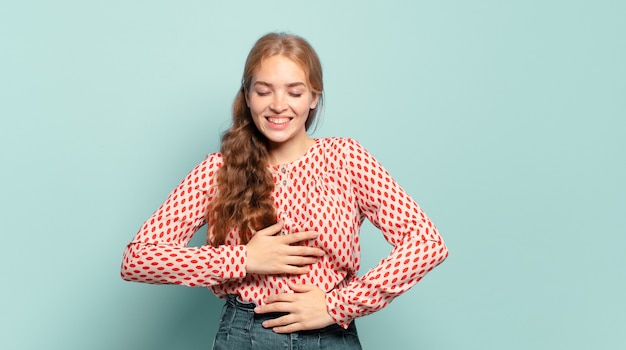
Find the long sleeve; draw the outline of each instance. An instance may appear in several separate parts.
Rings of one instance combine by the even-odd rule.
[[[351,178],[354,195],[361,214],[381,230],[385,238],[393,247],[391,253],[376,266],[361,277],[352,279],[346,286],[334,289],[327,294],[327,305],[330,314],[337,323],[345,327],[355,318],[365,316],[383,308],[396,297],[409,289],[446,258],[449,253],[435,226],[417,204],[395,181],[376,159],[354,140],[348,140],[344,150],[345,168]]]
[[[166,200],[141,227],[135,236],[125,249],[121,270],[123,280],[157,284],[179,284],[189,286],[212,286],[226,281],[245,277],[246,251],[244,245],[222,245],[216,248],[208,245],[200,247],[190,247],[186,246],[198,229],[205,224],[205,215],[208,203],[216,192],[215,173],[221,164],[221,156],[216,153],[210,155],[193,169],[169,195]]]

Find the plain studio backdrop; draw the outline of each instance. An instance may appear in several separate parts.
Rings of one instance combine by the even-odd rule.
[[[339,136],[357,138],[419,203],[437,225],[451,250],[449,259],[384,310],[356,321],[365,349],[611,349],[626,348],[623,332],[626,327],[626,215],[626,1],[461,1],[81,1],[5,1],[0,4],[0,211],[2,296],[0,300],[0,349],[17,349],[209,349],[223,304],[206,289],[124,283],[118,275],[123,250],[140,226],[195,164],[219,148],[219,137],[230,125],[230,106],[238,88],[245,57],[256,39],[269,31],[286,31],[305,36],[318,51],[324,67],[327,103],[314,137]],[[362,230],[364,273],[391,250],[380,233],[367,223]],[[204,231],[193,242],[200,245]]]

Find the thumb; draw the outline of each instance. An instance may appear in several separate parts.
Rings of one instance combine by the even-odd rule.
[[[254,235],[261,234],[259,235],[271,236],[275,235],[280,232],[283,227],[284,222],[281,220],[277,222],[277,223],[257,231],[255,231],[251,229],[251,231]]]
[[[287,281],[288,287],[293,291],[296,293],[304,293],[309,291],[314,287],[309,285],[303,284],[297,284],[291,281]]]

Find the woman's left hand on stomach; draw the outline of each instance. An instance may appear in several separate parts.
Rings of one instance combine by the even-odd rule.
[[[289,314],[273,319],[262,322],[265,328],[272,328],[275,333],[290,333],[298,331],[323,328],[334,323],[327,310],[324,291],[313,285],[304,285],[288,282],[288,286],[292,289],[293,293],[284,293],[273,295],[267,298],[264,305],[258,306],[254,309],[255,313],[261,314],[273,312],[281,312]]]

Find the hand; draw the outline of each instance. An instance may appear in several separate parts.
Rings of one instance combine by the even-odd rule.
[[[302,246],[298,243],[317,238],[318,234],[313,231],[307,231],[286,235],[277,235],[281,230],[283,226],[283,221],[278,223],[253,233],[252,237],[247,245],[247,261],[246,272],[260,274],[303,274],[308,273],[311,264],[318,262],[320,257],[324,255],[324,252],[321,248]]]
[[[266,300],[264,305],[258,306],[254,309],[255,313],[286,312],[289,314],[273,319],[262,322],[264,328],[272,328],[275,333],[288,333],[305,330],[310,330],[322,328],[331,325],[334,321],[329,314],[327,310],[324,291],[316,286],[310,285],[299,285],[288,281],[288,285],[295,293],[285,293],[273,295]]]

